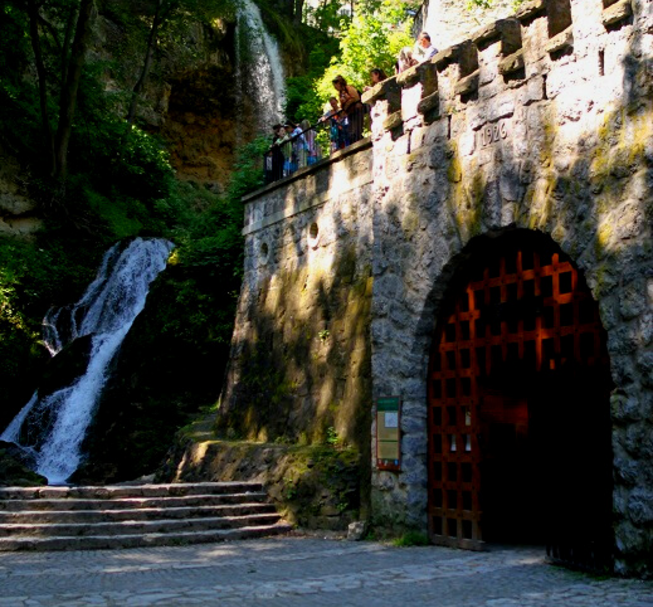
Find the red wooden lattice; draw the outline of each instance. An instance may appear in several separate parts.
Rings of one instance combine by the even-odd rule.
[[[492,388],[494,377],[510,382],[511,374],[551,372],[570,363],[587,367],[606,363],[602,331],[596,306],[573,266],[558,254],[538,251],[523,246],[493,257],[478,267],[458,294],[449,313],[440,318],[430,359],[428,380],[429,424],[429,527],[433,543],[470,549],[480,549],[483,543],[482,524],[481,477],[485,423],[495,415],[513,426],[517,435],[527,430],[529,410],[525,401],[498,396]]]

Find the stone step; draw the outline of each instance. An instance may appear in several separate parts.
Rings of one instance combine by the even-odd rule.
[[[259,502],[246,502],[237,504],[215,505],[199,505],[176,507],[140,507],[121,509],[98,509],[38,510],[0,511],[0,526],[5,525],[67,524],[74,523],[86,524],[104,522],[133,521],[140,521],[162,519],[185,519],[207,517],[238,516],[275,513],[275,509],[272,504]],[[23,502],[24,507],[30,506],[29,502]]]
[[[210,494],[259,493],[264,489],[261,483],[251,482],[223,482],[211,483],[198,483],[160,484],[99,486],[88,486],[6,487],[0,488],[0,500],[41,499],[112,499],[124,497],[130,498],[139,497],[147,498],[164,497],[178,497],[191,495]]]
[[[143,508],[167,508],[190,507],[205,505],[236,504],[246,502],[267,502],[267,494],[263,492],[246,492],[248,493],[200,494],[195,494],[177,497],[124,497],[108,499],[95,499],[61,498],[56,499],[44,498],[23,499],[18,498],[10,499],[0,499],[0,512],[16,512],[25,510],[36,511],[95,510],[119,510]]]
[[[238,516],[227,516],[184,519],[164,519],[137,521],[132,520],[108,522],[88,523],[15,524],[6,524],[0,525],[0,538],[37,536],[42,537],[55,536],[59,537],[66,536],[76,537],[83,536],[118,536],[138,534],[146,535],[157,534],[173,534],[177,532],[194,532],[276,524],[280,518],[277,512]]]
[[[132,548],[171,545],[178,545],[258,538],[286,533],[291,530],[291,526],[282,522],[274,524],[249,526],[233,529],[216,529],[201,531],[181,531],[163,534],[159,533],[132,535],[61,537],[18,537],[0,538],[0,551],[13,551],[82,550]]]
[[[127,485],[100,487],[68,487],[0,488],[0,551],[86,549],[132,547],[218,541],[283,533],[291,529],[280,518],[260,483],[230,482],[157,485]]]

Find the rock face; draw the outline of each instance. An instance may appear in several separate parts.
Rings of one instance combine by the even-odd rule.
[[[376,86],[365,98],[373,106],[372,149],[354,149],[348,158],[337,157],[248,197],[245,211],[246,269],[218,424],[234,423],[245,436],[313,436],[321,426],[333,426],[341,437],[362,446],[361,427],[374,454],[376,429],[372,424],[373,398],[399,394],[403,400],[401,423],[401,471],[371,471],[371,522],[389,528],[427,528],[428,481],[427,380],[429,351],[446,292],[474,244],[517,230],[546,235],[584,274],[605,328],[614,389],[611,396],[615,570],[622,574],[652,575],[653,522],[647,504],[653,484],[652,428],[653,325],[653,103],[653,16],[649,2],[623,0],[608,4],[597,0],[540,0],[524,5],[516,16],[481,29],[459,45],[444,50],[428,62]]]
[[[104,389],[83,446],[87,457],[71,479],[76,484],[98,484],[130,480],[153,471],[163,459],[177,428],[186,425],[199,408],[212,406],[219,394],[221,377],[228,354],[228,345],[218,338],[222,319],[219,312],[223,293],[215,287],[215,277],[208,272],[171,265],[152,283],[145,307],[135,320],[112,364],[113,369]]]
[[[237,142],[250,141],[253,135],[247,113],[237,112],[235,77],[235,21],[216,20],[210,24],[194,23],[184,30],[181,40],[169,40],[162,36],[166,52],[157,54],[140,103],[137,108],[137,121],[149,131],[159,133],[168,145],[177,174],[181,178],[219,186],[227,179]],[[106,59],[120,56],[125,66],[124,82],[105,81],[107,89],[128,87],[138,80],[144,57],[131,48],[132,56],[125,56],[121,49],[131,47],[122,24],[116,22],[111,14],[101,15],[97,28],[97,53]]]
[[[36,213],[36,203],[28,198],[20,183],[16,180],[15,176],[21,173],[21,168],[12,155],[0,146],[0,233],[22,236],[28,236],[42,227],[42,223]]]
[[[460,42],[468,37],[469,32],[492,23],[498,19],[507,17],[513,13],[515,3],[511,0],[493,0],[490,6],[475,6],[470,2],[463,6],[459,0],[426,0],[421,7],[415,21],[415,33],[424,30],[430,34],[434,46],[439,49],[443,49]]]
[[[13,443],[8,443],[0,440],[0,486],[34,486],[47,484],[47,479],[31,470],[30,467],[33,463],[30,458],[29,454]]]

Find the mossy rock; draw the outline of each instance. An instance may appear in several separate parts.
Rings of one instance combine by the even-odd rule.
[[[38,390],[40,399],[70,385],[86,372],[92,348],[92,336],[88,335],[76,339],[66,346],[46,364]]]
[[[0,486],[36,486],[47,485],[47,478],[41,475],[36,473],[26,466],[20,453],[20,448],[12,443],[0,442]]]

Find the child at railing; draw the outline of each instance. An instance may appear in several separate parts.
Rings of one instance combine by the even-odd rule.
[[[299,140],[301,136],[301,129],[291,122],[289,121],[284,125],[285,133],[285,137],[282,143],[282,149],[284,157],[284,176],[290,175],[296,171],[299,165],[298,160],[299,152],[301,145]]]
[[[335,152],[346,147],[347,143],[346,137],[347,125],[348,125],[345,113],[339,109],[337,97],[332,97],[329,99],[330,109],[319,119],[319,123],[328,122],[330,129],[329,134],[331,143],[330,148],[331,153]]]
[[[316,132],[311,127],[310,122],[305,118],[300,124],[303,140],[303,148],[302,152],[303,156],[299,163],[300,167],[313,165],[318,159],[318,151],[316,143]]]

